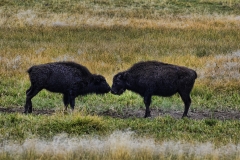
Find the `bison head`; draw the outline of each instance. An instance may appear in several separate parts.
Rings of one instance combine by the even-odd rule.
[[[112,87],[111,89],[111,93],[114,94],[121,95],[126,89],[126,81],[127,73],[125,72],[121,72],[123,73],[118,73],[118,74],[114,76],[113,81]]]
[[[103,76],[99,75],[94,75],[93,78],[91,85],[91,87],[95,92],[97,94],[101,94],[108,93],[111,89],[107,82],[106,81],[106,80]]]

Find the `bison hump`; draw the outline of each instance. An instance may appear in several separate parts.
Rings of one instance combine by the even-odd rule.
[[[76,72],[80,73],[80,71],[82,76],[87,76],[91,75],[90,71],[84,66],[76,63],[74,62],[60,62],[57,64],[62,65],[76,70]]]
[[[146,74],[144,75],[149,74],[154,74],[159,73],[157,74],[161,73],[164,74],[166,72],[172,72],[176,69],[173,66],[173,65],[168,64],[160,62],[154,61],[148,61],[144,62],[140,62],[133,65],[128,71],[130,74],[141,75]]]

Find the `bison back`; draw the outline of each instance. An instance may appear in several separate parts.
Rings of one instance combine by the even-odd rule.
[[[169,79],[169,80],[181,77],[189,77],[193,79],[197,79],[197,75],[195,71],[186,67],[179,66],[165,63],[154,61],[147,61],[145,62],[141,62],[137,63],[134,65],[128,70],[126,71],[131,75],[136,76],[136,78],[140,77],[142,78],[144,77],[148,79],[151,78],[151,80],[153,80],[159,78]]]
[[[128,79],[134,87],[137,92],[144,95],[146,90],[150,90],[156,95],[166,96],[170,96],[176,93],[179,89],[184,88],[181,86],[189,86],[189,88],[191,88],[195,81],[196,77],[197,76],[195,71],[191,69],[184,67],[164,63],[155,61],[149,61],[145,62],[141,62],[137,63],[130,68],[130,69],[126,71],[130,77]]]
[[[71,62],[58,62],[54,63],[51,63],[34,66],[31,67],[28,71],[30,78],[31,82],[33,85],[41,87],[53,92],[63,92],[76,85],[80,82],[86,80],[92,76],[92,75],[88,70],[87,68],[78,64]]]

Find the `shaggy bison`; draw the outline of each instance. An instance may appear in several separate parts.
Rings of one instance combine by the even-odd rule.
[[[172,96],[176,93],[179,93],[185,105],[184,113],[182,117],[186,117],[191,103],[190,93],[193,87],[197,75],[195,71],[191,69],[185,67],[173,65],[155,61],[148,61],[146,62],[140,62],[135,64],[129,69],[123,72],[116,74],[113,79],[113,83],[111,93],[119,95],[123,93],[126,89],[137,93],[141,95],[144,99],[145,107],[146,107],[145,114],[145,118],[151,116],[149,107],[151,103],[151,96],[156,95],[166,97]]]
[[[63,100],[65,107],[65,111],[69,103],[73,111],[75,104],[75,98],[79,95],[85,95],[91,93],[102,94],[110,92],[110,87],[103,76],[99,75],[91,74],[89,70],[85,67],[79,64],[72,62],[57,62],[53,63],[50,63],[33,66],[27,70],[30,78],[31,84],[30,88],[26,92],[26,102],[24,108],[25,108],[24,113],[32,113],[32,104],[31,99],[39,92],[43,89],[50,90],[48,91],[62,93],[63,95]]]

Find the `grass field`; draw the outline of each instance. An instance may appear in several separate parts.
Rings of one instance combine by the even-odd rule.
[[[33,65],[50,62],[61,61],[74,61],[86,66],[92,73],[103,74],[110,85],[115,74],[128,68],[138,61],[155,60],[185,66],[196,70],[198,77],[191,95],[192,99],[192,104],[190,108],[191,112],[240,112],[240,5],[240,0],[87,0],[47,0],[43,1],[31,0],[24,1],[12,0],[2,0],[0,6],[0,109],[22,109],[25,102],[25,92],[30,85],[26,70]],[[209,117],[205,119],[179,119],[169,116],[158,116],[148,119],[142,118],[144,114],[133,117],[124,116],[126,110],[139,111],[144,109],[143,99],[138,95],[129,91],[120,96],[116,96],[109,93],[103,96],[91,95],[76,98],[76,113],[63,113],[62,96],[43,90],[32,100],[34,110],[54,110],[54,114],[24,115],[18,112],[12,113],[0,112],[0,131],[0,159],[161,159],[240,159],[240,141],[239,137],[240,125],[239,119],[220,120]],[[183,103],[178,94],[168,98],[154,97],[151,105],[152,109],[164,111],[176,111],[183,112]],[[118,118],[114,117],[111,113],[122,115]]]

